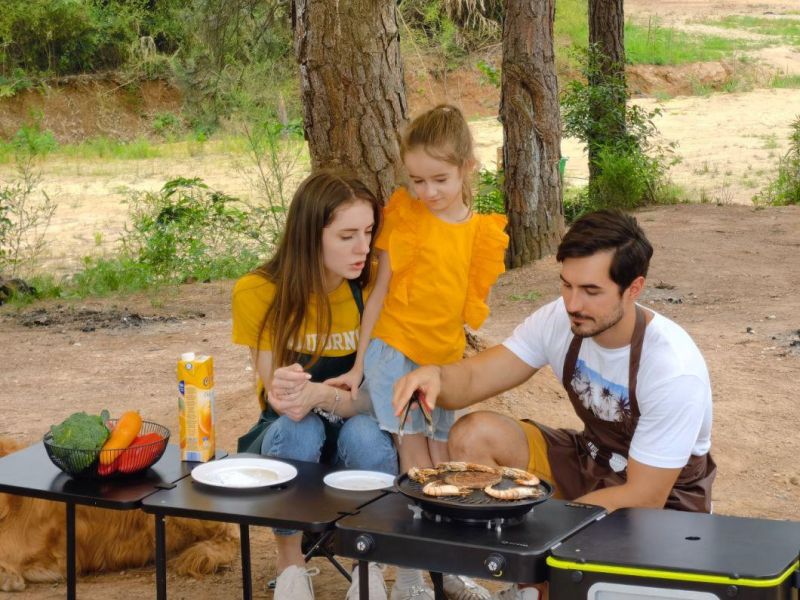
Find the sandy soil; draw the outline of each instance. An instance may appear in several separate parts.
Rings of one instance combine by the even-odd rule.
[[[758,209],[749,205],[751,196],[767,182],[786,147],[789,123],[797,116],[800,90],[759,90],[747,93],[675,98],[661,103],[651,99],[636,100],[649,107],[660,106],[664,113],[657,121],[665,139],[679,142],[677,154],[683,158],[672,174],[701,204],[649,209],[637,213],[656,248],[645,303],[686,327],[706,356],[713,383],[715,402],[713,452],[721,470],[714,492],[715,510],[724,514],[800,520],[800,487],[797,397],[797,374],[800,368],[800,260],[800,207]],[[255,417],[253,378],[245,351],[230,344],[229,299],[232,281],[184,286],[156,297],[142,295],[72,303],[47,303],[19,311],[0,308],[0,396],[4,410],[0,434],[30,443],[40,438],[49,425],[76,410],[121,412],[131,407],[177,432],[174,367],[177,354],[187,350],[210,351],[216,362],[220,446],[230,451]],[[95,162],[61,160],[45,163],[44,187],[61,201],[51,229],[49,267],[70,269],[81,255],[109,250],[126,217],[119,186],[156,190],[168,177],[201,174],[209,184],[232,194],[248,195],[250,189],[230,156],[210,147],[185,159]],[[503,339],[529,312],[558,294],[558,269],[552,258],[502,276],[492,295],[492,315],[479,334],[486,345]],[[549,372],[542,372],[523,386],[487,403],[497,410],[558,425],[576,425],[562,390]],[[706,2],[699,0],[628,0],[627,12],[661,17],[777,13],[791,9],[794,3]],[[155,581],[151,567],[120,573],[85,576],[78,581],[80,598],[153,598]],[[236,565],[201,582],[169,575],[170,598],[228,598],[240,595],[240,567]],[[256,527],[252,533],[255,598],[272,598],[264,586],[274,575],[274,552],[269,531]],[[503,135],[493,118],[473,122],[482,162],[491,166]],[[321,559],[313,561],[323,572],[314,580],[319,600],[342,599],[346,581]],[[579,184],[586,175],[585,158],[575,141],[564,140],[568,183]],[[39,600],[64,598],[65,585],[32,585],[22,597]]]

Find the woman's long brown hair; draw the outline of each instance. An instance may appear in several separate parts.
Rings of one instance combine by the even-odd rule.
[[[374,217],[373,235],[364,269],[356,281],[363,289],[370,280],[373,246],[381,221],[381,205],[373,193],[359,180],[350,176],[323,171],[311,175],[302,182],[295,193],[289,209],[282,238],[273,258],[253,271],[275,284],[275,296],[262,321],[258,337],[259,343],[266,329],[269,335],[272,354],[272,370],[297,362],[309,324],[305,323],[310,300],[313,294],[317,300],[317,342],[310,365],[318,360],[329,336],[332,323],[331,306],[324,286],[325,278],[322,241],[323,229],[332,222],[338,209],[356,202],[365,202],[371,205]]]

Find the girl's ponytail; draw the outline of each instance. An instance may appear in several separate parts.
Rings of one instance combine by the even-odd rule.
[[[447,104],[441,104],[416,117],[408,126],[403,133],[400,140],[400,154],[404,160],[406,153],[422,147],[430,156],[456,166],[463,170],[465,174],[462,195],[465,204],[471,208],[473,193],[468,173],[477,162],[475,158],[473,138],[462,112],[457,107]]]

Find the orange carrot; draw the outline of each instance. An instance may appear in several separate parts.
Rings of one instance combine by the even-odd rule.
[[[100,461],[101,465],[111,465],[121,452],[131,444],[138,434],[142,424],[142,420],[137,411],[128,411],[121,416],[108,439],[103,446],[100,455]]]

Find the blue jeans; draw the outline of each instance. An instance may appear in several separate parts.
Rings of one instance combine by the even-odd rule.
[[[378,471],[395,475],[399,472],[397,454],[390,436],[379,428],[375,420],[370,415],[360,414],[346,419],[339,431],[336,456],[333,465],[345,468]],[[313,462],[319,462],[325,437],[325,428],[321,417],[314,413],[310,413],[298,423],[283,415],[268,427],[262,443],[261,453],[266,456]],[[297,531],[282,529],[274,529],[276,535],[292,535]]]

